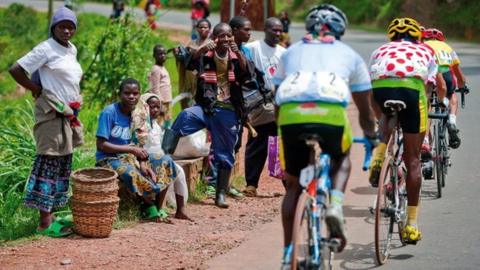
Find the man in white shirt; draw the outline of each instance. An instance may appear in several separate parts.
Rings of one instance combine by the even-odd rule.
[[[245,191],[245,195],[250,196],[256,196],[259,179],[263,169],[268,153],[268,136],[277,136],[277,127],[275,119],[273,100],[261,106],[259,110],[252,111],[249,115],[249,119],[252,125],[256,130],[258,134],[255,138],[249,136],[245,152],[245,173],[247,185]],[[246,48],[250,51],[255,67],[264,74],[265,90],[273,96],[274,86],[272,79],[277,69],[281,55],[287,50],[279,45],[283,27],[281,22],[278,18],[272,17],[266,20],[265,25],[265,39],[246,44]]]

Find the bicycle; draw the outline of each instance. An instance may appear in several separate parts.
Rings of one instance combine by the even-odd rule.
[[[447,138],[447,129],[449,110],[442,105],[438,100],[438,96],[435,90],[432,94],[431,103],[431,108],[434,110],[428,114],[428,117],[434,121],[431,126],[432,138],[432,143],[433,147],[432,151],[435,170],[435,176],[437,183],[437,198],[442,198],[442,189],[445,185],[445,180],[447,172],[450,165],[449,156],[449,150]]]
[[[305,143],[310,147],[310,165],[303,169],[300,176],[300,183],[303,189],[297,204],[294,221],[292,243],[292,248],[289,252],[291,260],[290,265],[292,270],[299,269],[296,267],[300,266],[304,269],[332,269],[333,256],[333,252],[337,250],[341,243],[339,239],[330,237],[325,225],[325,213],[329,203],[329,192],[331,188],[331,180],[329,175],[330,167],[330,155],[321,152],[318,142],[315,138],[308,138]],[[363,171],[368,170],[372,153],[372,146],[368,140],[364,138],[354,138],[354,142],[365,144],[366,153],[363,165]]]
[[[395,223],[397,224],[398,232],[402,245],[406,245],[401,233],[407,221],[407,215],[406,211],[407,201],[405,181],[404,176],[406,172],[402,157],[403,153],[403,141],[401,129],[397,120],[398,112],[406,108],[405,102],[394,100],[387,100],[384,104],[385,107],[390,108],[396,123],[396,126],[387,145],[387,152],[380,174],[377,192],[373,210],[375,217],[375,252],[377,263],[381,265],[385,264],[390,254],[390,250]]]
[[[446,176],[451,165],[447,135],[448,125],[449,109],[439,102],[437,93],[433,90],[431,100],[431,108],[434,110],[428,114],[429,118],[433,120],[432,129],[433,158],[435,170],[435,177],[437,181],[437,198],[442,198],[442,188],[445,188]],[[469,92],[468,86],[454,90],[461,94],[461,107],[465,108],[465,94]]]

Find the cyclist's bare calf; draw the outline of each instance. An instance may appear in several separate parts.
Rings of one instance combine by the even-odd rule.
[[[286,189],[286,193],[282,203],[282,223],[284,230],[284,246],[290,245],[292,239],[293,221],[295,215],[295,211],[298,198],[301,194],[302,188],[299,183],[299,177],[294,176],[285,171],[284,178]]]
[[[403,156],[404,162],[407,168],[407,181],[406,179],[407,190],[408,206],[418,206],[420,187],[421,189],[421,164],[419,159],[421,146],[425,135],[425,131],[421,133],[403,133],[404,147],[404,151]]]
[[[331,165],[330,176],[332,180],[332,186],[334,190],[339,190],[345,193],[346,188],[350,173],[351,169],[351,162],[349,154],[347,151],[346,155],[343,156],[337,160],[332,158],[331,161]]]

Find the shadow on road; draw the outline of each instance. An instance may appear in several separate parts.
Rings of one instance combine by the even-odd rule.
[[[340,264],[341,269],[372,269],[376,267],[374,257],[375,251],[374,244],[373,242],[365,245],[353,243],[348,246],[342,253],[336,255],[336,259],[341,261]]]
[[[438,199],[437,196],[437,183],[435,179],[434,180],[422,181],[422,186],[420,196],[421,196],[421,200],[426,201],[432,201]]]
[[[377,192],[378,191],[374,188],[366,186],[362,186],[364,187],[357,187],[350,190],[352,192],[359,195],[375,195]]]
[[[370,211],[370,210],[364,207],[361,207],[349,205],[344,205],[344,209],[343,207],[345,217],[349,217],[366,218],[373,217],[373,216]]]
[[[375,249],[374,242],[367,244],[361,244],[353,243],[348,246],[342,253],[336,255],[335,259],[340,261],[340,265],[341,269],[354,270],[360,270],[373,269],[379,267],[376,262],[375,255]],[[393,241],[391,248],[391,254],[388,260],[407,260],[412,259],[415,255],[407,254],[396,254],[403,246],[398,239]]]

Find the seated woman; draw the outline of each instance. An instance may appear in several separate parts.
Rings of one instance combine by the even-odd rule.
[[[168,156],[163,156],[161,159],[149,154],[146,150],[133,144],[131,128],[132,122],[132,113],[136,107],[140,97],[140,85],[138,81],[132,78],[128,78],[121,82],[119,93],[120,97],[120,102],[109,105],[100,114],[98,127],[96,135],[97,139],[97,150],[96,154],[97,166],[106,167],[113,169],[118,173],[120,179],[132,193],[136,194],[142,198],[144,206],[143,213],[145,218],[151,220],[158,222],[162,222],[166,221],[159,212],[155,204],[155,200],[159,200],[161,191],[167,187],[177,176],[177,172],[173,160]]]
[[[149,155],[159,159],[165,157],[164,153],[161,146],[163,138],[164,131],[159,122],[159,117],[162,111],[162,104],[161,99],[158,95],[151,93],[146,93],[141,96],[141,101],[148,105],[149,116],[150,116],[147,122],[148,126],[148,138],[143,146],[147,151]],[[175,167],[177,171],[177,177],[173,183],[174,187],[176,206],[177,210],[176,211],[175,218],[182,219],[191,220],[189,216],[185,212],[185,200],[188,195],[188,191],[184,172],[182,167],[175,163]],[[158,204],[161,212],[165,212],[162,206],[165,200],[168,188],[165,188],[160,194]]]

